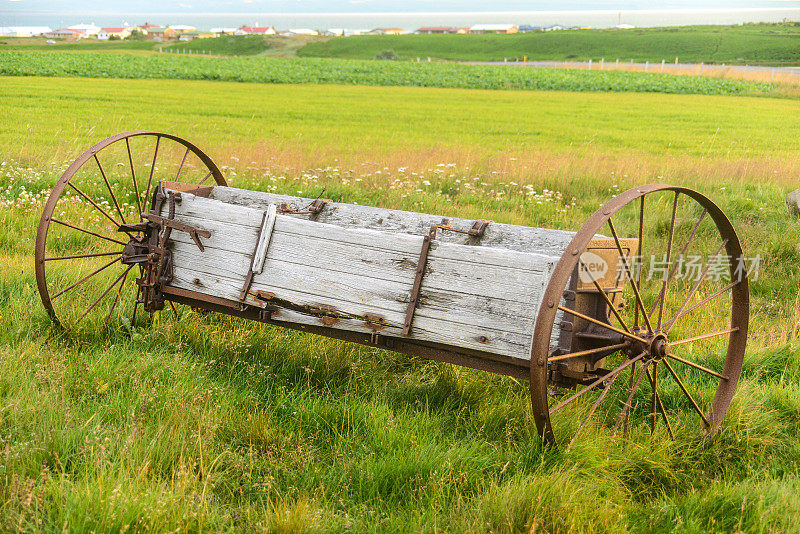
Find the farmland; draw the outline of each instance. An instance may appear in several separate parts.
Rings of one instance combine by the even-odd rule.
[[[800,28],[795,23],[734,26],[691,26],[671,28],[649,28],[622,30],[577,30],[521,33],[508,35],[492,34],[405,35],[361,36],[354,38],[339,38],[310,43],[298,51],[299,56],[359,59],[372,59],[385,50],[392,50],[403,60],[429,57],[448,60],[499,61],[527,56],[529,60],[570,60],[579,61],[613,59],[659,62],[664,59],[669,62],[678,57],[681,62],[743,64],[761,64],[800,63]]]
[[[797,325],[800,314],[800,221],[788,216],[782,199],[800,174],[796,100],[731,96],[548,91],[497,91],[442,88],[267,84],[148,79],[3,77],[0,111],[0,299],[0,527],[4,530],[92,530],[449,531],[650,532],[796,531],[800,526],[800,348]],[[105,135],[137,128],[168,130],[188,138],[209,152],[234,186],[327,197],[348,202],[574,230],[602,203],[621,190],[647,181],[695,186],[722,206],[740,233],[746,253],[764,255],[763,273],[752,285],[751,339],[737,396],[721,435],[709,439],[687,432],[673,442],[642,430],[626,441],[601,433],[587,435],[570,450],[544,450],[534,431],[526,385],[510,379],[185,309],[156,315],[152,325],[131,327],[123,323],[70,337],[53,328],[39,302],[32,268],[33,234],[45,197],[64,168],[80,152]]]
[[[686,94],[760,95],[776,93],[776,86],[772,84],[689,76],[624,72],[505,68],[472,65],[323,59],[303,59],[252,57],[212,58],[165,54],[145,55],[115,54],[95,54],[0,51],[0,75],[27,76],[75,76],[109,78],[151,78],[251,82],[281,84],[298,84],[302,83],[453,88],[639,92],[652,92]]]

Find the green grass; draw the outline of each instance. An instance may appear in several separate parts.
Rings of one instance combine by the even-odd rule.
[[[732,26],[707,26],[618,30],[578,30],[522,33],[509,35],[493,34],[447,35],[357,36],[310,43],[298,51],[299,56],[356,59],[372,59],[385,50],[393,50],[400,58],[406,60],[430,57],[449,60],[500,61],[527,56],[528,60],[568,60],[585,61],[590,59],[612,61],[616,59],[659,62],[663,59],[672,62],[677,56],[681,62],[772,64],[800,62],[800,27],[797,23]]]
[[[792,532],[800,529],[800,347],[797,340],[800,221],[788,216],[781,197],[796,186],[796,101],[778,99],[685,95],[534,92],[62,78],[1,78],[0,113],[0,352],[0,530],[176,530],[545,532]],[[526,383],[183,308],[177,317],[159,313],[151,326],[89,326],[80,336],[63,335],[51,325],[39,302],[32,267],[34,231],[45,197],[69,160],[105,135],[136,128],[158,128],[185,136],[208,151],[234,185],[254,189],[312,193],[351,202],[505,222],[574,229],[618,190],[654,180],[690,185],[712,197],[732,219],[747,252],[764,254],[763,275],[752,284],[751,337],[740,387],[721,434],[710,440],[685,431],[673,442],[636,431],[628,443],[601,433],[588,434],[569,451],[543,449],[534,431]],[[559,192],[576,205],[522,194],[527,186]]]
[[[44,38],[0,38],[0,51],[46,51],[51,52],[58,51],[107,52],[111,51],[115,52],[152,51],[157,50],[161,44],[153,41],[119,40],[98,40],[94,39],[73,41],[58,39],[54,44],[46,44]]]
[[[113,54],[61,54],[10,51],[0,53],[0,75],[25,76],[76,76],[114,78],[151,78],[297,84],[301,83],[462,88],[676,93],[681,94],[715,94],[760,95],[776,92],[776,85],[692,76],[679,76],[630,72],[591,71],[558,69],[528,69],[450,64],[356,61],[328,59],[301,59],[253,57],[212,58],[165,54],[147,55]]]
[[[191,53],[202,53],[214,55],[237,56],[247,56],[260,54],[270,49],[270,43],[262,36],[221,36],[221,37],[202,39],[196,39],[191,41],[175,43],[165,47],[165,51],[185,51]]]

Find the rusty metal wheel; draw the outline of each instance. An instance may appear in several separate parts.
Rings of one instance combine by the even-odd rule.
[[[717,431],[728,410],[740,375],[746,344],[749,313],[748,275],[758,266],[757,261],[743,256],[739,240],[726,215],[704,195],[686,188],[663,185],[648,185],[625,191],[600,208],[581,228],[558,263],[546,290],[535,328],[531,362],[531,389],[533,413],[540,434],[548,443],[570,443],[595,432],[623,434],[639,432],[661,433],[672,437],[680,431],[695,432],[698,425],[707,432]]]
[[[114,135],[96,144],[77,158],[66,170],[53,189],[45,206],[37,232],[35,254],[35,269],[38,288],[44,305],[55,322],[66,328],[74,328],[100,318],[108,324],[116,312],[123,313],[135,321],[137,293],[131,271],[136,264],[125,264],[122,255],[123,247],[141,237],[134,224],[142,221],[141,213],[147,209],[154,186],[161,180],[203,184],[212,179],[219,185],[226,184],[221,172],[210,158],[194,145],[174,135],[149,131],[132,131]]]

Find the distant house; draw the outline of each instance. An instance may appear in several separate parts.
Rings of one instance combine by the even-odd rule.
[[[571,28],[556,24],[557,25],[553,25],[542,28],[543,31],[559,31],[567,29],[573,29]]]
[[[52,31],[51,27],[43,26],[13,26],[11,27],[0,27],[0,36],[5,37],[29,37],[41,35]]]
[[[512,24],[477,24],[470,27],[470,33],[480,34],[489,33],[496,33],[509,34],[516,33],[520,30],[518,27]]]
[[[374,35],[400,35],[406,33],[406,31],[402,29],[398,28],[377,28],[370,31],[369,34]]]
[[[189,41],[197,39],[202,39],[216,37],[216,34],[210,31],[198,30],[190,30],[181,32],[178,38],[181,41]]]
[[[101,28],[96,26],[92,23],[93,24],[79,24],[70,26],[65,29],[75,30],[79,32],[86,37],[92,37],[96,36],[100,32]]]
[[[469,32],[469,27],[459,27],[456,32],[458,34],[468,34]]]
[[[415,33],[420,34],[442,34],[457,33],[459,28],[453,27],[442,27],[432,26],[430,27],[421,27],[417,29]]]
[[[617,25],[616,24],[615,28],[620,29],[634,29],[635,27],[636,26],[629,24],[625,23],[621,23]]]
[[[329,28],[323,32],[323,35],[330,36],[343,36],[345,33],[345,29],[341,28]]]
[[[145,24],[137,26],[137,28],[144,30],[147,30],[151,28],[155,28],[159,27],[159,25],[151,24],[146,22]]]
[[[151,40],[160,41],[169,40],[177,38],[178,34],[176,31],[171,28],[167,27],[152,27],[147,30],[147,38]]]
[[[186,31],[193,31],[197,29],[196,27],[187,25],[170,25],[167,27],[171,29],[175,32],[180,33]]]
[[[354,36],[365,35],[369,33],[369,30],[365,29],[344,29],[343,31],[343,35],[346,36]]]
[[[212,28],[208,31],[216,36],[225,35],[233,35],[240,31],[239,29],[231,27],[219,27],[215,28]]]
[[[524,33],[536,31],[541,31],[544,29],[540,26],[521,25],[518,29],[520,33]]]
[[[52,30],[48,32],[43,33],[42,36],[52,40],[57,38],[71,40],[79,40],[85,36],[78,30],[67,28],[61,28],[63,29]]]
[[[292,35],[305,35],[312,36],[319,35],[319,32],[315,30],[304,28],[299,28],[295,29],[288,29],[288,33]]]
[[[113,36],[114,38],[123,39],[131,34],[131,29],[126,27],[105,27],[100,30],[97,35],[97,38],[101,40],[107,40]]]
[[[274,27],[270,26],[263,27],[255,26],[242,26],[237,29],[247,35],[274,35],[277,33]]]

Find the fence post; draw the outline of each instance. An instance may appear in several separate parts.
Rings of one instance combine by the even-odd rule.
[[[663,58],[661,64],[660,72],[663,72],[664,70],[665,61]]]
[[[678,65],[678,58],[676,55],[675,61],[675,65]]]
[[[604,68],[604,58],[601,58],[600,63],[600,70],[602,71]]]
[[[589,70],[591,70],[592,66],[592,59],[589,59],[588,66]]]
[[[619,58],[617,58],[616,61],[616,65],[618,68],[619,64]]]
[[[507,58],[504,57],[504,63],[507,63]]]
[[[645,63],[644,72],[648,72],[649,62],[650,61],[646,61]]]

